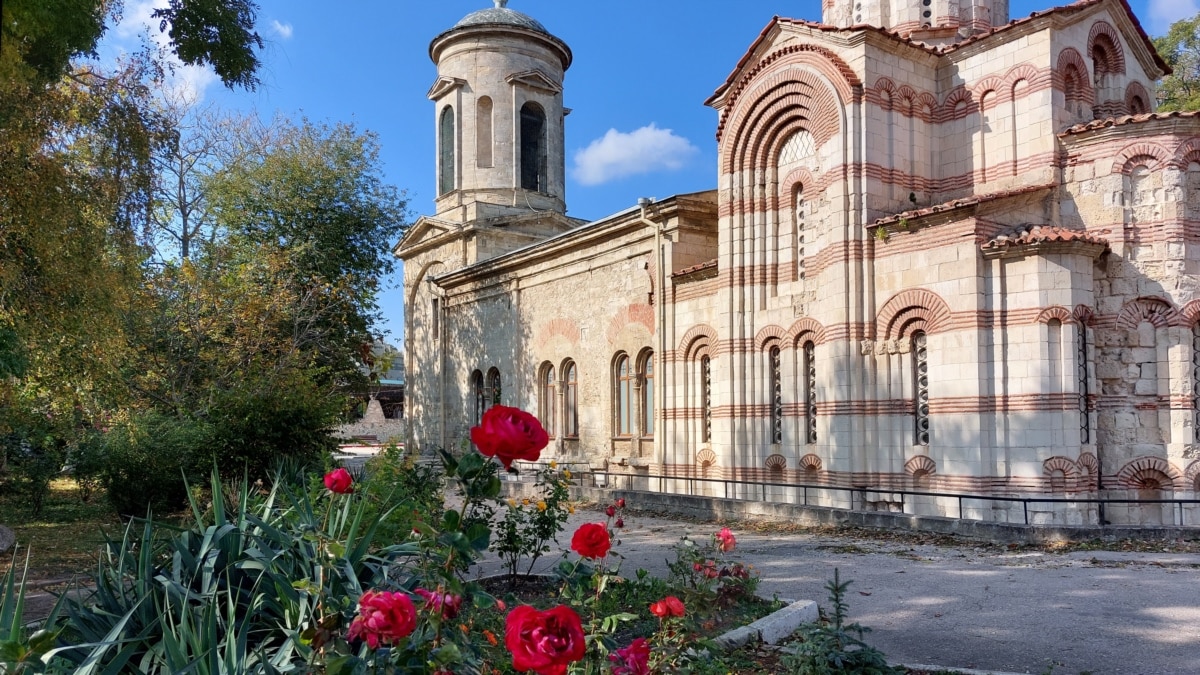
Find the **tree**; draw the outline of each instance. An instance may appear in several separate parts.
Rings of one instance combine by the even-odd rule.
[[[1188,19],[1183,19],[1172,24],[1166,35],[1153,40],[1155,47],[1172,69],[1174,73],[1163,78],[1158,89],[1159,111],[1190,110],[1200,110],[1200,14]]]

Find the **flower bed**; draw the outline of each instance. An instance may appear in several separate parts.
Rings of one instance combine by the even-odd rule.
[[[705,541],[681,540],[667,580],[621,575],[619,546],[624,500],[609,505],[603,521],[585,524],[570,535],[570,550],[556,566],[550,592],[523,598],[467,579],[469,570],[489,548],[501,557],[513,578],[526,563],[550,553],[572,507],[565,496],[569,473],[552,464],[537,471],[538,498],[519,502],[500,499],[500,470],[514,471],[513,461],[536,459],[548,440],[537,419],[521,411],[495,405],[471,434],[478,449],[459,457],[442,452],[442,477],[461,497],[461,507],[444,510],[431,490],[442,482],[394,452],[362,477],[339,468],[318,476],[281,471],[271,487],[244,484],[233,490],[213,478],[210,505],[192,497],[192,525],[183,528],[131,521],[120,540],[109,541],[86,597],[65,596],[37,633],[22,628],[21,594],[12,570],[0,594],[0,671],[75,672],[320,673],[560,673],[745,672],[745,661],[723,661],[710,637],[724,627],[770,609],[756,600],[754,572],[733,559],[737,537],[725,528]]]

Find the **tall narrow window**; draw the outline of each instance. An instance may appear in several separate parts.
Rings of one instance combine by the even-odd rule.
[[[772,346],[768,353],[768,383],[771,406],[770,431],[772,444],[778,444],[783,442],[783,410],[780,347]]]
[[[815,345],[812,341],[804,342],[803,349],[805,419],[805,443],[812,444],[817,443],[817,420],[816,385]]]
[[[1085,444],[1090,443],[1090,416],[1088,408],[1088,400],[1090,396],[1090,391],[1088,371],[1088,359],[1087,328],[1082,320],[1078,324],[1077,354],[1078,400],[1078,405],[1080,417],[1080,433],[1081,443]]]
[[[563,367],[565,392],[564,401],[565,413],[563,437],[578,438],[578,411],[577,400],[578,382],[576,366],[574,362],[568,361]]]
[[[1200,324],[1193,325],[1193,390],[1194,432],[1197,442],[1200,442]]]
[[[654,436],[654,408],[655,404],[654,393],[654,377],[653,354],[648,352],[643,358],[642,365],[642,411],[641,428],[643,436]]]
[[[927,337],[923,331],[917,331],[912,336],[913,388],[914,422],[914,445],[928,446],[930,441],[930,417],[929,406],[930,400]]]
[[[431,322],[432,338],[435,340],[439,338],[440,332],[440,299],[436,297],[432,299],[431,314]]]
[[[793,193],[794,238],[793,243],[793,281],[805,279],[804,265],[805,245],[805,203],[803,197],[803,185],[797,185]]]
[[[493,166],[493,107],[492,100],[485,96],[478,99],[476,105],[476,148],[477,166],[483,168],[489,168]]]
[[[701,429],[701,438],[703,442],[711,442],[712,432],[712,415],[711,364],[709,356],[703,356],[700,361]]]
[[[485,390],[483,373],[478,370],[474,370],[471,376],[469,387],[472,400],[471,411],[471,425],[476,426],[480,424],[482,420],[482,416],[487,407],[487,398]]]
[[[521,188],[544,193],[548,191],[546,172],[547,161],[546,116],[541,107],[529,101],[522,108],[520,114]]]
[[[629,357],[622,354],[617,360],[615,369],[616,389],[615,405],[616,409],[616,431],[618,436],[632,436],[632,426],[634,418],[633,401],[633,389],[636,376],[631,367]]]
[[[438,195],[443,195],[455,189],[456,164],[455,141],[455,125],[454,112],[452,106],[446,106],[441,114],[439,124],[439,168]]]
[[[1062,355],[1062,322],[1057,319],[1052,319],[1047,322],[1047,354],[1048,366],[1047,370],[1049,382],[1047,391],[1051,393],[1060,393],[1062,389],[1061,363]]]
[[[487,393],[488,407],[501,404],[501,376],[498,369],[493,368],[488,371],[487,380]]]
[[[539,378],[539,419],[551,438],[555,436],[556,423],[555,425],[556,394],[555,370],[553,364],[545,363],[542,368]]]

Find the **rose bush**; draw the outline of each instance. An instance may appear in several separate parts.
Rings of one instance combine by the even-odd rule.
[[[347,494],[353,492],[353,478],[346,468],[338,468],[325,474],[324,479],[325,487],[331,492],[337,494]]]
[[[549,436],[536,417],[520,409],[501,405],[494,405],[483,414],[480,425],[472,428],[470,432],[471,440],[484,456],[497,458],[503,465],[506,470],[511,470],[511,465],[514,460],[534,461],[538,460],[541,452],[549,443]]]
[[[570,548],[584,558],[603,559],[609,552],[611,545],[611,540],[606,523],[587,523],[580,526],[573,535]]]
[[[729,528],[725,527],[714,535],[717,549],[724,553],[732,552],[736,546],[736,538]]]
[[[540,675],[565,675],[569,664],[583,659],[587,649],[581,619],[571,607],[560,605],[545,611],[540,611],[529,605],[523,605],[513,609],[506,618],[505,645],[512,654],[513,669],[522,672],[534,671]]]
[[[661,619],[673,617],[682,617],[686,614],[684,604],[680,599],[674,596],[667,596],[661,600],[650,605],[650,612]]]
[[[612,675],[649,675],[650,671],[649,666],[650,646],[646,638],[636,638],[627,647],[620,649],[609,655],[609,660],[612,665]]]

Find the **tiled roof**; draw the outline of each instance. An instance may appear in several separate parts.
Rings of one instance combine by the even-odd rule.
[[[1109,230],[1094,233],[1086,231],[1065,229],[1057,226],[1046,225],[1024,224],[1006,231],[992,238],[980,247],[984,250],[998,250],[1016,246],[1057,242],[1061,243],[1078,242],[1099,245],[1107,247],[1110,242],[1101,234],[1108,234]]]
[[[680,277],[711,268],[716,269],[718,264],[718,259],[714,259],[701,263],[683,268],[672,273],[672,277]]]
[[[891,224],[904,220],[919,218],[930,215],[972,206],[988,202],[1050,189],[1057,186],[1054,184],[1041,184],[1008,190],[971,196],[953,200],[940,204],[904,212],[878,219],[874,222],[875,226]]]
[[[1162,113],[1149,113],[1134,115],[1129,115],[1112,118],[1106,118],[1074,125],[1064,131],[1059,135],[1067,135],[1081,133],[1110,127],[1127,125],[1157,120],[1174,119],[1180,118],[1184,119],[1200,117],[1200,111],[1173,111]]]

